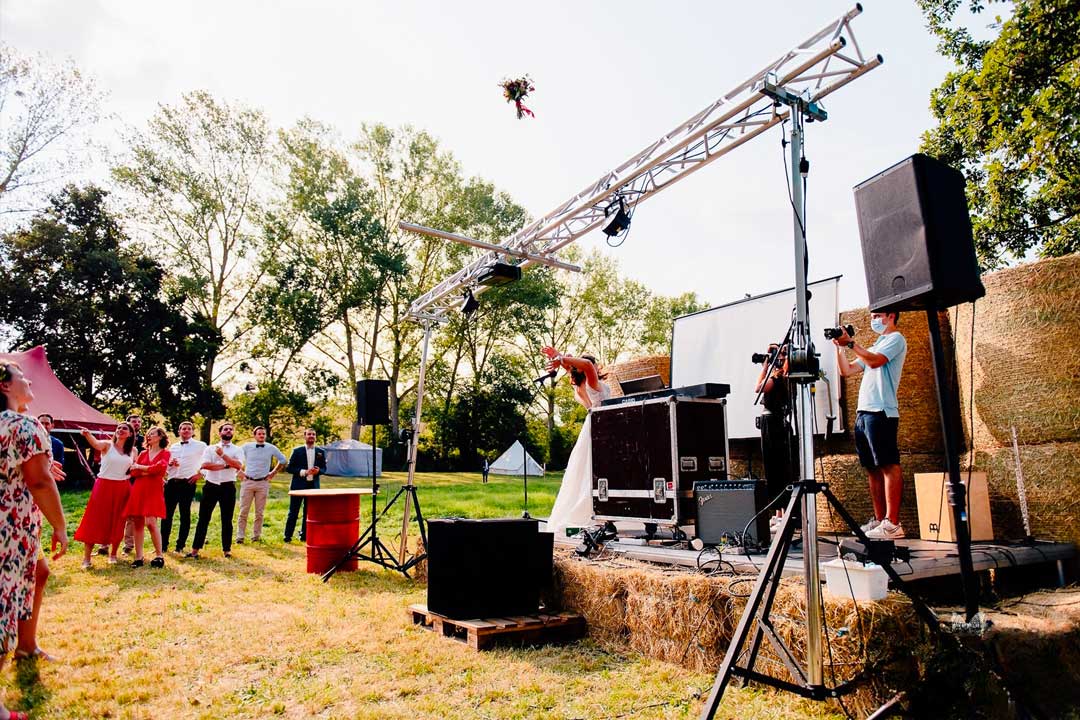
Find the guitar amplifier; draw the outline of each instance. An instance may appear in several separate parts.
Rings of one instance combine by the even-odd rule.
[[[708,545],[717,545],[726,537],[731,538],[743,532],[749,522],[746,541],[752,544],[767,544],[769,540],[769,514],[765,513],[751,523],[751,519],[766,502],[765,480],[737,479],[733,480],[696,482],[693,486],[698,520],[696,527],[696,536]]]
[[[697,515],[693,494],[694,482],[701,480],[725,480],[728,467],[728,443],[726,427],[726,400],[673,396],[593,408],[591,417],[593,518],[602,521],[633,521],[664,526],[694,525]]]

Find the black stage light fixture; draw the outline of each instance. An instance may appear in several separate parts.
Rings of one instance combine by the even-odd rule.
[[[491,265],[483,269],[477,277],[477,283],[482,285],[491,286],[495,286],[502,285],[519,280],[522,274],[522,269],[518,266],[500,262],[496,262]]]
[[[629,228],[631,220],[630,216],[626,211],[625,200],[620,196],[617,200],[613,200],[605,210],[605,217],[608,218],[607,223],[603,228],[602,232],[610,237],[614,237],[620,234]]]
[[[471,290],[467,289],[463,294],[463,302],[461,308],[461,313],[467,317],[477,310],[479,306],[479,301],[474,296]]]

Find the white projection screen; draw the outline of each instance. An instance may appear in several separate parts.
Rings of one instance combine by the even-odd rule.
[[[794,288],[742,300],[675,319],[672,334],[671,375],[672,388],[707,382],[727,383],[732,387],[728,399],[729,438],[747,438],[760,436],[753,421],[763,408],[753,404],[756,397],[754,386],[762,366],[751,363],[751,354],[765,352],[769,344],[781,342],[790,324],[795,301]],[[843,430],[839,410],[839,377],[834,346],[823,337],[823,328],[837,326],[839,276],[811,283],[808,287],[812,294],[809,309],[812,337],[821,365],[831,385],[831,393],[824,379],[816,383],[816,434],[825,434],[827,414],[835,417],[833,432]]]

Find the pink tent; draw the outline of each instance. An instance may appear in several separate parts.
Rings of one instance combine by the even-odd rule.
[[[12,353],[0,353],[0,361],[14,361],[18,363],[23,372],[32,383],[34,398],[28,412],[32,415],[47,413],[53,416],[56,429],[77,430],[80,426],[92,431],[112,433],[117,425],[117,421],[93,408],[82,401],[65,386],[56,376],[50,366],[43,346],[37,346],[27,351]]]

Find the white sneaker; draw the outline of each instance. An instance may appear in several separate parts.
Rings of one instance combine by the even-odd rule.
[[[867,537],[871,539],[886,539],[893,540],[905,538],[905,533],[901,525],[891,523],[886,517],[877,527],[866,533]]]
[[[868,522],[860,527],[863,533],[868,533],[878,527],[881,523],[881,521],[876,519],[877,518],[872,517]]]

